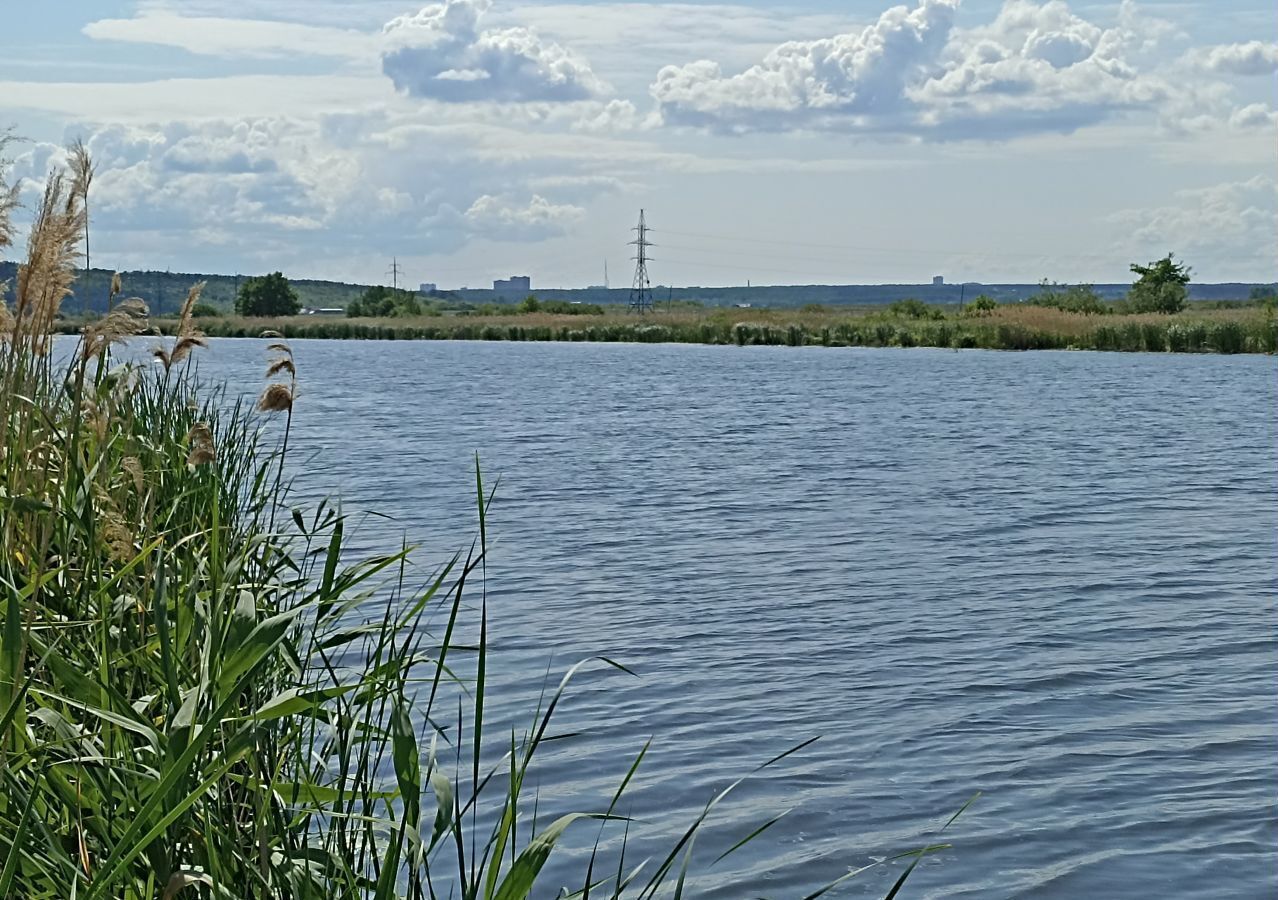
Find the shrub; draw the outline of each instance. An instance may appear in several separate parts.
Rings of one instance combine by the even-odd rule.
[[[961,311],[964,316],[984,316],[997,309],[999,305],[994,299],[986,295],[980,295],[972,301],[964,306]]]
[[[1040,284],[1040,291],[1025,301],[1029,304],[1083,314],[1094,315],[1109,313],[1109,308],[1096,292],[1090,284],[1081,284],[1064,286],[1044,280]]]
[[[944,313],[940,308],[931,306],[917,299],[909,298],[892,302],[887,309],[889,315],[901,318],[938,320],[945,318]]]
[[[414,292],[377,285],[369,287],[360,297],[348,304],[346,312],[348,317],[414,317],[423,315],[423,306]]]

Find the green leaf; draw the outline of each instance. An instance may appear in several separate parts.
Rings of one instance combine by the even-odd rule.
[[[527,900],[535,880],[551,853],[557,840],[570,825],[581,819],[593,819],[600,820],[614,818],[605,814],[574,813],[559,818],[534,838],[516,860],[498,888],[493,900]]]
[[[421,780],[418,747],[407,700],[402,693],[398,696],[392,719],[392,750],[394,769],[405,809],[405,821],[408,828],[417,830],[420,817]]]

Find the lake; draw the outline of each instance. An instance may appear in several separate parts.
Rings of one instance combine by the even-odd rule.
[[[490,513],[489,602],[498,722],[525,721],[544,678],[600,652],[633,668],[639,677],[594,668],[572,688],[557,730],[585,732],[552,748],[538,771],[544,810],[601,809],[647,737],[655,740],[633,789],[633,859],[669,847],[712,793],[780,751],[818,734],[821,740],[749,781],[720,808],[699,847],[695,897],[799,896],[855,867],[920,845],[977,790],[981,797],[944,835],[956,845],[921,864],[904,893],[912,897],[1270,897],[1278,893],[1277,722],[1278,359],[1257,357],[642,345],[295,341],[300,383],[293,437],[298,498],[340,495],[357,528],[356,548],[371,553],[417,542],[422,577],[475,536],[473,454],[498,492]],[[256,391],[266,342],[216,340],[201,356],[202,373]],[[543,897],[574,873],[595,828],[583,824],[537,885]],[[902,868],[899,862],[857,875],[833,896],[883,896]],[[716,867],[708,862],[756,826],[792,807],[777,826]]]

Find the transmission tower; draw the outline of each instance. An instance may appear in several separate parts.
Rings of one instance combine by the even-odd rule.
[[[387,274],[391,276],[393,289],[398,290],[398,279],[402,272],[402,267],[398,266],[397,258],[393,258],[392,265],[388,271]]]
[[[648,255],[648,248],[656,246],[646,238],[650,229],[646,227],[644,210],[641,209],[638,226],[632,230],[637,233],[637,240],[628,243],[637,247],[637,252],[634,258],[636,265],[633,283],[630,293],[628,310],[642,315],[652,310],[652,293],[646,265],[652,260]]]

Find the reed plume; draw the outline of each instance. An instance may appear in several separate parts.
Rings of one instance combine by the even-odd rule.
[[[70,293],[75,274],[75,263],[80,254],[79,243],[85,217],[76,182],[69,185],[63,173],[53,173],[48,177],[29,237],[26,262],[18,268],[15,337],[28,343],[34,354],[41,355],[47,353],[51,328],[63,301]]]
[[[148,325],[148,310],[146,304],[139,298],[129,298],[114,307],[107,315],[97,322],[85,328],[81,351],[81,360],[88,360],[108,349],[111,345],[146,332]]]
[[[13,135],[8,132],[0,132],[0,252],[12,245],[14,234],[12,216],[19,203],[18,185],[8,185],[6,177],[8,161],[4,154],[8,145],[14,140]]]
[[[260,397],[258,403],[258,410],[264,412],[276,412],[285,411],[291,414],[296,388],[296,369],[291,348],[283,342],[276,342],[268,345],[268,350],[275,354],[268,359],[266,378],[269,382]],[[283,373],[288,373],[288,384],[271,380]]]
[[[187,358],[196,347],[207,347],[207,342],[202,331],[195,327],[193,319],[193,310],[207,282],[201,281],[191,286],[186,299],[182,305],[174,345],[169,351],[159,346],[153,350],[153,355],[160,360],[166,371],[176,364]]]
[[[197,422],[190,430],[187,435],[187,441],[189,449],[186,461],[188,466],[192,468],[212,462],[216,459],[215,447],[212,430],[206,422]]]
[[[71,193],[78,198],[83,214],[84,267],[87,274],[90,267],[89,244],[89,207],[88,202],[89,190],[96,171],[96,166],[93,162],[87,149],[82,140],[77,138],[69,149],[68,166],[72,175],[72,184]],[[81,309],[82,313],[87,313],[88,305],[87,291],[82,300]]]

